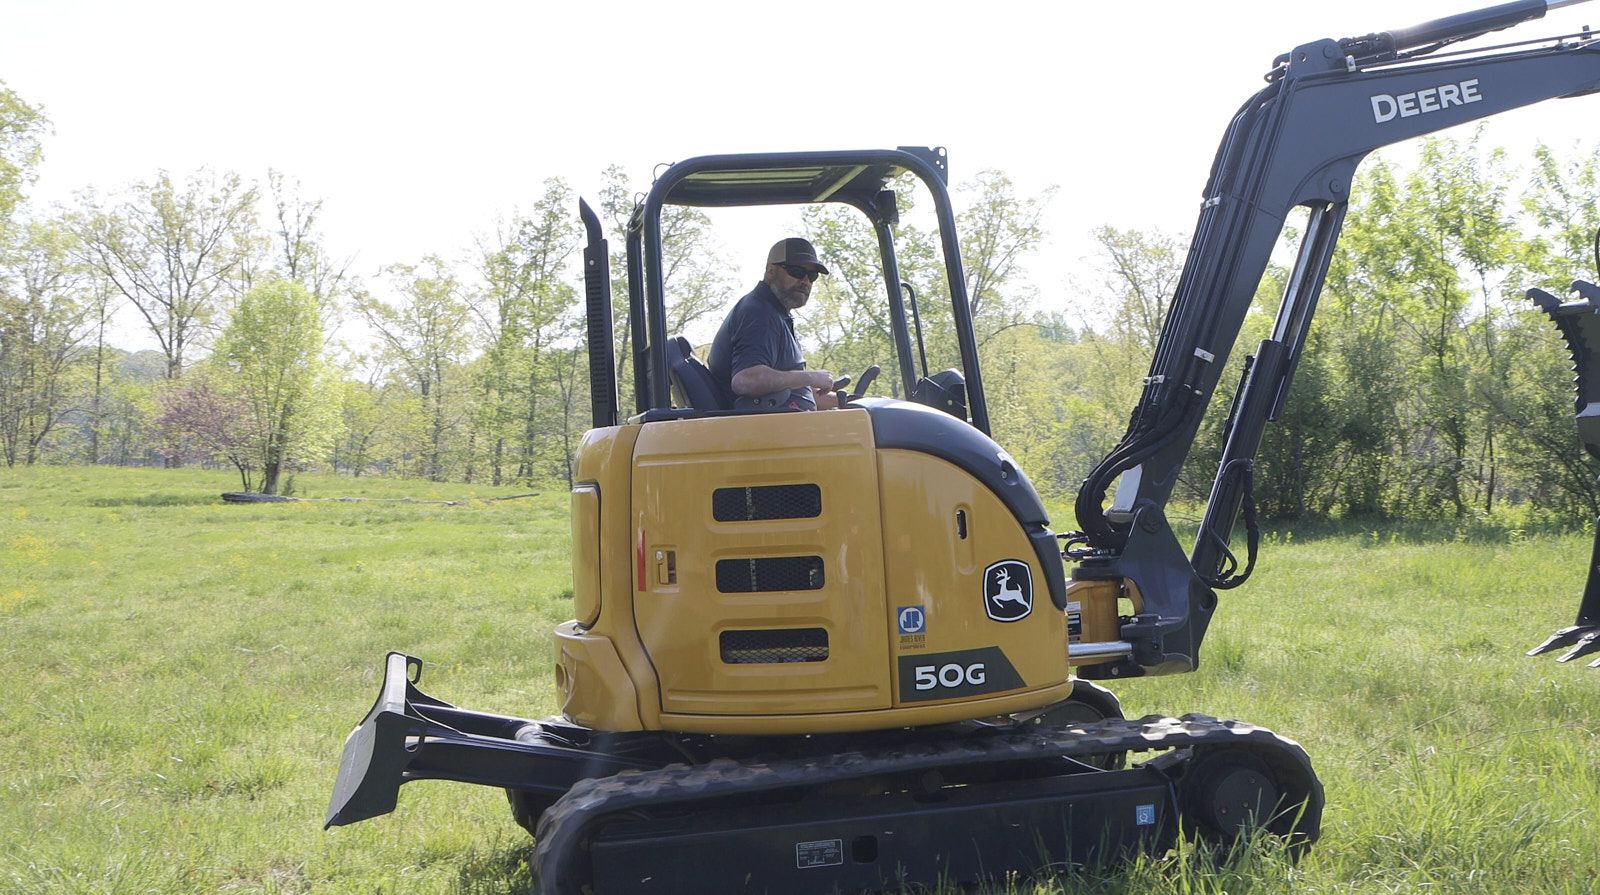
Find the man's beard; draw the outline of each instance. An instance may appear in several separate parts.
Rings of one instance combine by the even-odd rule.
[[[802,307],[809,301],[809,290],[802,291],[799,287],[792,287],[781,291],[780,299],[787,309],[793,310]]]

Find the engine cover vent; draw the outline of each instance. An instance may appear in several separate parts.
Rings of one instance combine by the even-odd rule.
[[[816,590],[824,586],[824,564],[821,556],[796,556],[721,560],[716,563],[717,590],[723,593],[741,593]]]
[[[811,518],[819,517],[822,511],[820,487],[816,483],[716,489],[713,494],[713,516],[716,521],[729,522]]]
[[[730,630],[720,633],[719,642],[722,661],[728,664],[775,664],[824,661],[829,657],[828,634],[824,628],[798,628],[791,629]]]

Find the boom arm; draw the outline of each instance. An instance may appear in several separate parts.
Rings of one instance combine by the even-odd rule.
[[[1584,35],[1418,63],[1408,49],[1429,49],[1531,19],[1576,0],[1522,0],[1394,32],[1341,41],[1323,40],[1303,45],[1278,60],[1267,85],[1240,109],[1227,130],[1208,179],[1196,232],[1141,395],[1122,442],[1088,475],[1075,505],[1082,532],[1076,579],[1128,579],[1141,595],[1142,611],[1120,631],[1131,654],[1127,660],[1083,669],[1107,677],[1193,671],[1219,588],[1229,586],[1234,560],[1227,547],[1265,424],[1280,412],[1341,229],[1356,167],[1373,149],[1551,98],[1600,90],[1600,40]],[[1225,429],[1222,459],[1192,556],[1186,557],[1163,511],[1291,208],[1310,209],[1307,229],[1272,331],[1247,365]],[[1108,487],[1122,476],[1111,510],[1102,509]]]

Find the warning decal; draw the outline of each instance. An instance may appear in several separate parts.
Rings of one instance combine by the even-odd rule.
[[[841,839],[798,842],[795,847],[797,868],[802,869],[843,865],[843,851]]]

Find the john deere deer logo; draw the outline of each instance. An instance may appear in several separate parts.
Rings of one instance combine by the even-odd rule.
[[[1026,563],[1018,560],[1005,560],[988,566],[984,574],[984,601],[986,614],[993,620],[1001,622],[1014,622],[1027,617],[1031,612],[1033,600],[1030,568]]]

